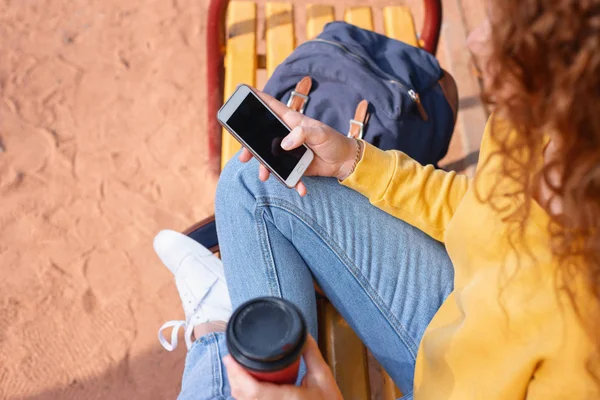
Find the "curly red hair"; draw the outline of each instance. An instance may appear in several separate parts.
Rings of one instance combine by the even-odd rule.
[[[501,155],[503,176],[520,184],[526,199],[524,206],[512,215],[524,222],[527,217],[540,180],[551,190],[550,200],[542,204],[549,212],[552,222],[549,227],[552,250],[560,265],[557,275],[557,289],[567,294],[599,350],[600,344],[598,307],[589,307],[579,303],[576,282],[582,279],[598,305],[600,298],[600,0],[498,0],[493,3],[491,21],[491,54],[487,65],[494,71],[486,87],[486,98],[494,107],[498,116],[509,121],[519,134],[509,140],[505,133],[492,130],[492,138],[499,147],[498,154]],[[543,145],[545,134],[550,134],[558,146],[551,160],[543,165],[537,179],[528,172],[537,165],[535,159]],[[590,355],[589,370],[598,379],[599,352]],[[557,200],[561,203],[560,212],[553,212],[550,203]]]

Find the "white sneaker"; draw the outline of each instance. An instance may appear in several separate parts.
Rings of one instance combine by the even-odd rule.
[[[225,280],[222,262],[207,249],[191,238],[175,231],[163,230],[157,234],[154,240],[154,250],[167,268],[174,274],[175,282],[179,292],[185,315],[185,321],[169,321],[162,325],[158,333],[158,337],[161,344],[167,351],[173,351],[177,346],[179,329],[183,327],[185,331],[185,339],[188,350],[192,345],[193,328],[199,324],[214,321],[227,321],[231,315],[232,309],[229,295]],[[163,330],[172,327],[170,344],[163,335]]]

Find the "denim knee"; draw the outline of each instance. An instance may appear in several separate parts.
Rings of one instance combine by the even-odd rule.
[[[217,186],[215,201],[216,214],[218,216],[225,206],[229,210],[238,206],[243,202],[251,191],[248,184],[252,179],[257,180],[258,169],[255,162],[241,163],[236,154],[226,165],[222,171]]]

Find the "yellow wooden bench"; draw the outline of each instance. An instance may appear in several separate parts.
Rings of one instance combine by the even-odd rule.
[[[218,171],[240,148],[239,143],[228,133],[221,134],[215,116],[220,104],[232,94],[238,84],[243,83],[256,86],[258,69],[266,69],[267,79],[274,70],[296,47],[294,28],[294,6],[288,2],[267,2],[264,7],[266,51],[264,55],[257,54],[257,4],[250,1],[231,1],[227,6],[228,0],[212,0],[209,9],[207,30],[208,83],[209,152],[212,156],[214,170]],[[327,299],[321,295],[318,300],[319,324],[319,346],[335,377],[345,399],[368,400],[376,390],[378,399],[396,399],[402,395],[385,372],[376,377],[368,374],[381,368],[369,368],[367,349]],[[411,11],[406,7],[393,5],[383,8],[383,24],[386,35],[415,46],[423,46],[435,54],[441,21],[441,0],[424,0],[426,16],[423,33],[424,42],[418,39]],[[317,36],[326,24],[334,20],[334,7],[329,5],[310,4],[297,7],[306,7],[306,38],[311,39]],[[347,8],[344,13],[344,20],[365,29],[374,30],[373,11],[367,6]],[[194,230],[204,222],[191,228],[186,232],[192,237]]]
[[[229,5],[227,16],[227,32],[225,63],[224,98],[228,98],[233,92],[238,84],[243,83],[256,86],[257,70],[261,67],[258,62],[260,58],[257,53],[257,4],[246,1],[232,1]],[[296,47],[294,29],[293,7],[291,3],[278,2],[265,4],[265,37],[266,43],[265,66],[268,78],[274,70]],[[390,6],[383,9],[385,35],[415,46],[419,44],[412,15],[409,9],[403,6]],[[322,30],[325,24],[334,20],[334,7],[326,5],[306,5],[307,18],[306,33],[307,40],[316,37]],[[346,10],[344,14],[345,21],[365,29],[373,30],[373,19],[371,7],[353,7]],[[222,134],[221,167],[240,149],[240,143],[227,133]]]

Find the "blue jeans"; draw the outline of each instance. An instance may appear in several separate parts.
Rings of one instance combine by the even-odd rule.
[[[371,205],[365,197],[329,178],[303,178],[309,193],[303,199],[294,191],[286,188],[274,178],[265,183],[259,181],[256,160],[244,165],[235,158],[227,165],[223,172],[217,189],[216,204],[217,227],[222,257],[233,307],[258,296],[274,296],[286,298],[296,304],[304,314],[311,334],[317,338],[317,314],[313,278],[317,281],[329,299],[355,331],[406,396],[411,398],[416,355],[424,330],[453,287],[453,267],[442,243],[434,240],[419,230]],[[207,335],[196,341],[188,353],[180,399],[229,399],[230,391],[221,357],[227,353],[223,333]]]

